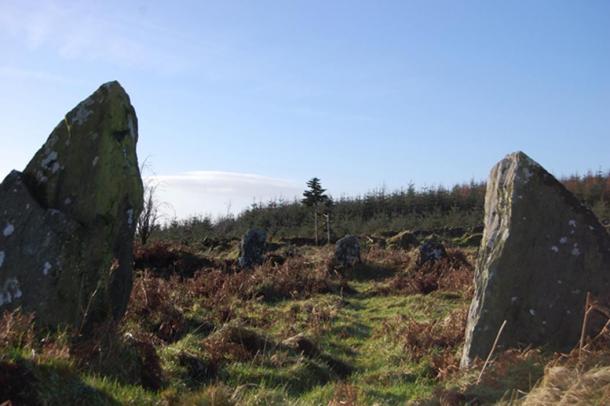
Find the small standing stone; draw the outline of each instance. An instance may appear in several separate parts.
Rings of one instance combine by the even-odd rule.
[[[262,264],[264,260],[264,256],[266,247],[266,242],[267,236],[265,230],[254,228],[247,231],[241,239],[240,248],[240,255],[238,261],[239,267],[246,268]]]
[[[427,262],[433,261],[437,261],[447,256],[446,250],[442,243],[433,238],[431,238],[420,245],[419,250],[417,261],[417,265],[422,265]]]
[[[348,235],[337,241],[335,249],[334,260],[335,265],[342,267],[351,267],[361,263],[360,246],[358,236]]]

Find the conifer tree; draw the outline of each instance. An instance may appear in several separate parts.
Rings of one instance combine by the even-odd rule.
[[[319,178],[315,177],[307,182],[308,189],[303,193],[304,198],[302,199],[302,203],[309,207],[313,208],[314,216],[315,238],[315,242],[318,246],[319,237],[318,239],[318,218],[319,210],[322,204],[327,200],[328,200],[328,196],[323,193],[327,190],[322,188]]]

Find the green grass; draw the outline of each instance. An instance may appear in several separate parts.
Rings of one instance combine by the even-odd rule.
[[[372,281],[365,282],[359,281],[352,285],[359,292],[352,296],[322,295],[299,301],[285,301],[269,306],[258,304],[267,308],[267,315],[273,315],[275,322],[269,332],[273,336],[283,336],[286,331],[303,332],[315,338],[326,356],[344,361],[355,369],[352,375],[343,380],[333,375],[332,369],[322,360],[300,360],[286,367],[264,366],[264,358],[257,362],[230,365],[227,382],[232,386],[248,385],[252,388],[251,392],[271,388],[282,393],[282,403],[289,401],[295,404],[327,404],[333,397],[335,385],[340,382],[358,387],[364,403],[395,404],[411,399],[429,396],[437,385],[436,381],[425,375],[426,369],[409,361],[409,356],[400,345],[385,337],[383,323],[401,315],[414,317],[422,322],[442,319],[454,308],[465,305],[464,301],[442,295],[386,296],[372,296],[368,293],[374,286]],[[312,312],[320,312],[322,320],[316,319]],[[291,320],[284,316],[297,313]]]
[[[301,299],[272,301],[232,299],[225,304],[231,311],[230,325],[246,328],[266,343],[264,348],[251,351],[223,336],[221,326],[209,309],[196,300],[179,308],[188,324],[187,332],[174,342],[154,342],[159,364],[163,373],[161,387],[157,392],[138,385],[135,375],[146,369],[147,365],[136,365],[137,353],[124,338],[119,337],[118,351],[98,368],[82,366],[65,357],[43,356],[33,353],[27,346],[9,345],[0,350],[0,362],[16,363],[32,373],[32,390],[40,404],[72,404],[77,398],[81,404],[222,405],[227,404],[268,405],[326,405],[333,401],[345,401],[365,405],[391,405],[430,398],[438,387],[457,385],[465,387],[473,380],[469,375],[439,383],[432,369],[430,359],[438,349],[430,348],[426,355],[415,359],[406,347],[399,328],[408,320],[421,323],[440,322],[457,309],[464,309],[469,303],[461,294],[437,291],[427,295],[380,295],[378,287],[405,267],[399,265],[377,266],[369,264],[348,275],[349,293],[317,294]],[[524,388],[524,379],[538,379],[541,364],[530,365],[525,363],[515,366],[514,378],[496,387],[478,387],[477,396],[488,401],[500,399],[508,388]],[[299,333],[305,334],[320,350],[316,355],[306,355],[282,345],[282,341]],[[123,325],[121,334],[137,334],[143,324],[137,319],[128,319]],[[308,248],[307,257],[323,264],[325,251]],[[214,318],[216,330],[210,331],[209,319]]]

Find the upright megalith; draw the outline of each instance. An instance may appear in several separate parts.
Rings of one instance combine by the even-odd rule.
[[[334,265],[340,268],[352,267],[362,262],[361,259],[361,249],[358,237],[353,235],[347,235],[336,242],[333,260]]]
[[[462,366],[468,366],[474,357],[483,358],[487,356],[503,322],[508,321],[499,339],[499,349],[527,345],[546,346],[550,349],[561,351],[570,350],[577,342],[580,334],[587,291],[602,300],[607,300],[610,294],[610,239],[592,212],[585,207],[547,171],[521,151],[507,156],[492,169],[487,185],[485,205],[485,226],[475,276],[475,295],[470,308]]]
[[[38,323],[54,326],[69,326],[80,329],[86,328],[96,322],[119,319],[124,314],[131,290],[133,258],[132,245],[136,222],[142,207],[143,191],[136,152],[138,137],[137,117],[128,96],[118,82],[108,82],[101,87],[67,114],[53,131],[44,145],[34,156],[23,172],[12,171],[0,186],[0,226],[4,231],[0,236],[0,310],[21,306],[24,310],[36,312]]]
[[[243,268],[249,268],[263,263],[266,246],[267,235],[265,231],[257,228],[254,228],[247,231],[242,238],[240,244],[240,254],[238,261],[239,266]]]
[[[433,236],[422,243],[419,248],[416,262],[419,267],[427,262],[434,262],[446,257],[447,257],[447,253],[444,246],[437,238]]]

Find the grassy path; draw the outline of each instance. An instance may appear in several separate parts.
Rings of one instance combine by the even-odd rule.
[[[436,384],[425,363],[414,364],[393,331],[393,326],[400,325],[400,321],[409,318],[424,321],[442,320],[450,311],[463,304],[463,300],[443,294],[400,296],[381,296],[372,294],[373,282],[357,282],[353,284],[358,293],[343,299],[343,305],[331,327],[321,338],[321,347],[355,367],[354,373],[345,380],[345,386],[337,388],[336,383],[330,383],[314,390],[304,396],[303,400],[309,403],[327,404],[332,391],[332,396],[357,399],[359,404],[401,404],[410,399],[423,397],[430,394]]]

